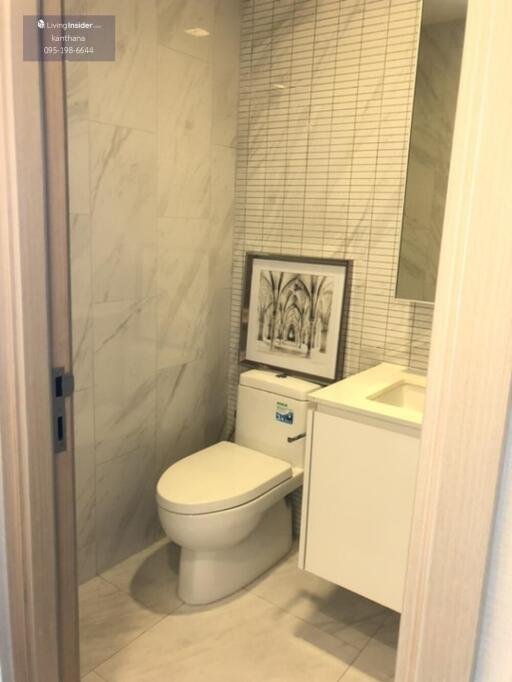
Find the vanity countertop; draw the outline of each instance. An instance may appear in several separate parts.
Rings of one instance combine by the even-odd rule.
[[[420,428],[422,423],[424,393],[426,385],[426,376],[409,371],[406,367],[383,362],[377,366],[313,392],[309,397],[312,402],[341,410],[345,412],[354,412],[397,423]]]

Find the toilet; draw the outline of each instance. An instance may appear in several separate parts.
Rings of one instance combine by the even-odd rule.
[[[167,536],[181,547],[178,587],[179,597],[188,604],[206,604],[228,596],[255,579],[278,561],[290,550],[292,542],[291,507],[286,497],[302,484],[305,448],[308,394],[321,386],[314,383],[275,372],[252,370],[243,373],[239,381],[235,442],[223,441],[188,456],[169,467],[159,479],[156,495],[160,521]]]

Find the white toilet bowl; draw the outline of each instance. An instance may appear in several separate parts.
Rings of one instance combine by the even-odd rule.
[[[302,484],[303,472],[299,469],[292,470],[287,463],[229,442],[224,441],[182,460],[168,469],[159,482],[157,489],[159,517],[165,533],[182,548],[180,562],[178,594],[188,604],[205,604],[229,595],[246,585],[275,563],[290,550],[292,540],[290,507],[283,498]],[[203,480],[196,478],[200,469]]]
[[[179,596],[188,604],[206,604],[228,596],[249,583],[273,565],[290,550],[292,542],[291,508],[285,497],[302,484],[307,397],[314,384],[282,375],[252,370],[241,376],[237,420],[237,443],[224,441],[188,456],[172,465],[161,477],[157,486],[157,502],[161,524],[167,536],[181,547],[178,587]],[[262,450],[276,455],[263,454]]]

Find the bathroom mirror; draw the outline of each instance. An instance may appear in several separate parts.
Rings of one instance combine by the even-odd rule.
[[[418,57],[402,228],[396,292],[397,298],[430,302],[434,300],[449,170],[464,39],[467,0],[424,0]]]

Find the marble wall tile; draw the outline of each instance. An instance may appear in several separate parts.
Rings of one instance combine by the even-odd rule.
[[[214,144],[235,147],[237,138],[237,113],[239,82],[240,20],[240,4],[238,0],[214,0],[215,9],[213,41],[213,116],[212,139]]]
[[[69,205],[71,213],[88,213],[90,209],[89,194],[89,123],[87,119],[75,119],[68,122],[67,133],[68,155],[68,179]]]
[[[93,279],[93,294],[95,302],[139,299],[154,291],[156,247],[156,136],[146,132],[91,122],[91,212]]]
[[[155,0],[115,0],[86,0],[89,14],[115,15],[116,19],[116,37],[123,42],[130,43],[136,38],[145,42],[154,43],[156,39],[156,27],[157,21]]]
[[[101,572],[107,569],[157,540],[160,534],[155,497],[155,491],[157,482],[154,451],[147,449],[98,464],[96,468],[97,524],[97,571]]]
[[[124,455],[154,451],[155,423],[155,374],[156,352],[155,319],[155,299],[148,299],[140,302],[119,302],[95,305],[94,311],[95,361],[95,423],[96,457],[99,463]]]
[[[95,464],[94,441],[94,417],[93,394],[92,388],[75,392],[73,401],[74,409],[75,455],[75,475],[77,534],[77,544],[79,549],[94,544],[95,536]]]
[[[88,94],[87,63],[67,62],[65,71],[66,87],[68,166],[68,185],[70,209],[71,213],[89,213],[89,149]]]
[[[65,13],[69,15],[70,14],[83,14],[87,13],[87,0],[64,0],[63,7]],[[69,62],[66,63],[69,64]]]
[[[157,315],[158,334],[157,365],[160,368],[177,366],[203,356],[206,351],[206,320],[209,284],[208,273],[208,236],[209,222],[205,220],[160,219],[158,223],[158,292]]]
[[[81,361],[84,355],[78,350],[74,350],[74,372],[76,389],[73,400],[74,414],[75,492],[76,506],[77,552],[78,579],[80,584],[96,575],[95,514],[95,463],[94,440],[94,399],[92,385],[92,333],[89,332],[90,354],[90,381],[84,381]],[[77,324],[73,318],[73,343],[75,346]],[[71,247],[73,255],[73,229],[71,235]],[[72,272],[77,260],[72,258]],[[73,305],[72,312],[76,316],[76,306]],[[83,389],[83,384],[87,384],[90,388]],[[70,225],[76,224],[72,220]]]
[[[212,34],[214,30],[214,2],[201,0],[157,0],[158,34],[158,41],[161,45],[207,61],[211,61],[212,45]],[[200,29],[209,35],[195,36],[186,32],[191,29]]]
[[[73,399],[74,421],[74,440],[75,449],[86,449],[94,446],[94,397],[92,389],[84,389],[86,390],[75,391]]]
[[[208,156],[209,150],[205,154],[202,150],[198,156],[188,155],[182,156],[183,160],[180,165],[174,157],[165,156],[163,151],[159,156],[158,165],[159,215],[163,217],[169,216],[203,218],[209,215],[210,189],[210,165]]]
[[[65,61],[65,68],[66,98],[66,112],[68,125],[71,121],[82,120],[87,120],[89,116],[89,104],[88,106],[89,90],[88,71],[87,62],[81,62]]]
[[[155,476],[172,461],[220,438],[224,429],[228,343],[234,159],[236,128],[239,10],[236,0],[64,0],[66,13],[115,14],[117,55],[115,63],[68,63],[66,73],[70,168],[73,348],[77,395],[77,477],[80,581],[84,580],[151,542],[160,532],[154,500]],[[210,35],[199,39],[184,33],[187,28],[205,28]],[[212,169],[214,197],[210,196]],[[212,130],[218,147],[212,148]]]
[[[93,354],[93,335],[92,312],[92,304],[77,303],[73,304],[72,313],[72,339],[73,361],[73,371],[75,379],[75,390],[81,390],[91,387],[94,383]]]
[[[205,357],[207,377],[206,401],[207,407],[206,430],[206,443],[212,444],[229,436],[228,430],[227,406],[229,382],[229,369],[230,349],[229,345],[231,310],[231,299],[232,293],[230,289],[217,289],[210,292],[209,308],[207,322],[207,342],[208,352]]]
[[[200,254],[207,254],[211,245],[210,240],[211,227],[209,219],[165,218],[158,218],[157,232],[158,236],[158,251],[163,257],[158,259],[159,275],[159,285],[162,286],[166,281],[168,286],[172,285],[171,271],[164,272],[169,264],[166,259],[172,255],[173,250],[177,249],[193,251]]]
[[[211,112],[212,108],[211,101],[211,66],[203,61],[170,49],[159,47],[159,132],[162,144],[167,148],[166,152],[172,154],[175,150],[185,155],[188,148],[199,149],[210,142]],[[178,144],[182,135],[188,147],[180,149]]]
[[[115,62],[90,62],[89,67],[91,74],[90,102],[91,120],[152,132],[156,131],[156,46],[141,41],[136,45],[121,45],[117,42],[117,58]]]
[[[157,377],[157,460],[158,472],[161,473],[174,462],[204,447],[205,440],[208,404],[207,399],[208,379],[205,360],[200,360],[176,367],[159,370]]]
[[[158,166],[159,215],[170,217],[205,217],[209,216],[210,186],[211,92],[211,66],[201,60],[161,47],[159,51],[159,97],[158,120],[159,151]]]
[[[72,302],[72,329],[73,369],[75,377],[76,391],[93,386],[93,346],[92,323],[92,293],[91,260],[91,240],[89,215],[83,214],[72,214],[69,221],[70,227],[71,290]]]
[[[96,543],[95,540],[92,544],[77,548],[77,558],[78,580],[79,586],[96,576]]]
[[[70,255],[71,267],[71,287],[72,301],[73,305],[84,304],[89,304],[92,300],[91,241],[90,220],[88,214],[71,214],[69,220]]]
[[[82,682],[104,682],[96,673],[92,672],[82,678]]]
[[[156,40],[156,12],[154,0],[146,0],[142,3],[137,0],[89,0],[89,14],[113,14],[116,18],[116,59],[112,62],[89,62],[90,116],[92,120],[127,127],[154,132],[156,128],[156,91],[157,69]]]
[[[212,182],[211,205],[211,228],[209,236],[210,250],[210,280],[213,288],[231,288],[231,275],[233,251],[234,212],[235,190],[235,173],[236,153],[234,149],[215,145],[212,149]]]

